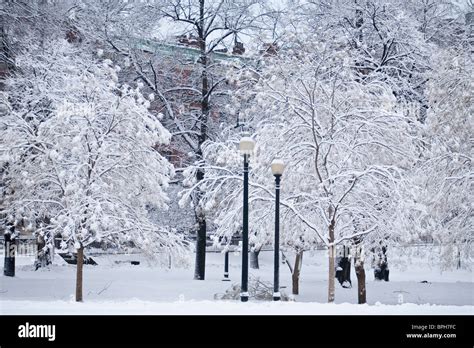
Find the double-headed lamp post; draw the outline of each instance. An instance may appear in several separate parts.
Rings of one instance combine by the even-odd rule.
[[[285,166],[284,161],[275,158],[271,164],[271,169],[272,173],[275,177],[275,190],[276,188],[275,197],[275,226],[274,249],[274,282],[273,301],[279,301],[281,297],[280,295],[279,278],[279,236],[279,216],[280,194],[280,182]]]
[[[244,137],[240,140],[239,147],[240,152],[244,157],[244,178],[243,201],[243,221],[242,244],[242,269],[241,292],[241,302],[247,302],[249,297],[248,288],[248,182],[249,162],[249,158],[253,153],[255,143],[253,139],[249,137]]]

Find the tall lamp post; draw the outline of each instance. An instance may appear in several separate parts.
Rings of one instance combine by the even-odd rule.
[[[279,219],[280,193],[280,182],[285,166],[284,161],[276,159],[271,163],[271,169],[272,173],[275,177],[275,190],[276,188],[275,197],[275,226],[274,249],[274,278],[273,301],[279,301],[281,297],[280,295],[279,278],[279,236],[279,224],[280,226]]]
[[[243,202],[243,224],[242,247],[242,269],[241,292],[241,302],[247,302],[249,297],[248,288],[248,182],[249,162],[249,158],[253,153],[255,143],[253,139],[249,137],[244,137],[240,140],[239,147],[240,152],[244,157],[244,179]]]
[[[228,250],[229,245],[227,245],[225,246],[224,255],[224,259],[225,257],[224,264],[224,278],[221,280],[224,281],[230,281],[229,276],[229,248]],[[227,243],[227,240],[226,241]]]

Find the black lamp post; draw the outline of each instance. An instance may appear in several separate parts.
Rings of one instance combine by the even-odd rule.
[[[229,251],[226,246],[226,250],[224,252],[225,257],[224,264],[224,278],[221,280],[224,281],[230,281],[229,276]]]
[[[243,137],[240,141],[239,145],[239,149],[241,153],[244,157],[244,179],[243,202],[243,224],[242,247],[242,269],[241,292],[241,302],[247,302],[249,297],[248,288],[248,218],[248,182],[249,162],[249,158],[252,153],[255,146],[255,143],[252,138],[248,137]]]
[[[275,190],[276,188],[275,197],[275,226],[274,249],[274,282],[273,301],[279,301],[281,297],[280,295],[279,278],[279,239],[279,217],[280,195],[280,182],[285,166],[283,161],[279,160],[274,160],[271,165],[272,174],[275,176]]]

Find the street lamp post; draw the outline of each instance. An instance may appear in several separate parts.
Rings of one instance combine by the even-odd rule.
[[[271,169],[272,173],[275,177],[275,190],[276,188],[275,197],[275,227],[274,250],[274,282],[273,301],[279,301],[281,297],[280,295],[279,278],[279,239],[279,224],[280,226],[279,219],[280,193],[280,182],[285,166],[283,161],[279,160],[274,160],[271,165]]]
[[[244,157],[244,178],[243,201],[243,222],[242,245],[242,269],[241,292],[241,302],[247,302],[249,297],[248,288],[248,183],[249,161],[249,157],[253,152],[255,145],[255,143],[253,139],[249,137],[244,137],[240,140],[239,147],[240,152]]]
[[[221,280],[226,281],[230,281],[229,276],[229,251],[227,245],[226,248],[224,252],[225,257],[224,264],[224,278]]]

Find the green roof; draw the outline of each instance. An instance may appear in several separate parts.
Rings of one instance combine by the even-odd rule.
[[[149,39],[138,39],[136,43],[136,47],[140,49],[155,53],[159,53],[160,52],[168,54],[177,53],[183,54],[193,58],[199,58],[200,54],[200,50],[198,49],[182,45],[164,43],[157,41]],[[236,60],[242,62],[248,63],[252,61],[252,59],[247,57],[220,52],[212,52],[211,57],[216,60]]]

